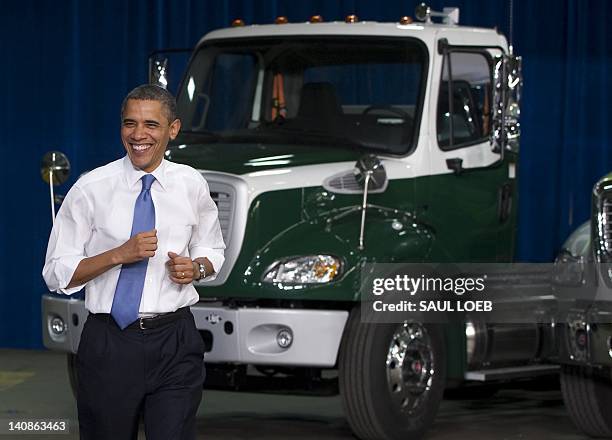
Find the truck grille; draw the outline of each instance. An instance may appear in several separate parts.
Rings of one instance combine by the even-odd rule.
[[[612,255],[612,193],[608,193],[603,196],[602,200],[600,218],[600,223],[601,227],[600,231],[601,235],[601,242],[603,246],[605,251],[610,255]]]
[[[211,197],[217,206],[220,225],[224,241],[226,246],[229,245],[231,222],[232,218],[233,202],[231,192],[215,191],[210,192]]]
[[[202,174],[208,183],[210,195],[218,209],[218,215],[223,238],[225,245],[225,261],[215,280],[205,282],[207,286],[217,286],[225,283],[237,260],[242,244],[246,227],[248,211],[248,187],[246,181],[237,176],[212,172],[202,171]]]

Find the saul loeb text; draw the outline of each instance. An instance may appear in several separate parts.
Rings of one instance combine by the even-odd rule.
[[[465,277],[430,277],[423,275],[417,277],[398,274],[392,277],[384,278],[373,278],[371,288],[371,294],[375,297],[371,302],[372,311],[377,312],[489,312],[493,310],[493,301],[484,299],[473,299],[474,295],[481,294],[485,291],[486,275]],[[465,298],[464,295],[469,295],[470,299]]]

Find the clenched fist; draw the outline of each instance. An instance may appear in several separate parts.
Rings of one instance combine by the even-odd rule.
[[[168,268],[171,280],[176,283],[181,284],[190,284],[194,279],[195,274],[193,261],[188,257],[183,257],[173,252],[168,252],[168,256],[170,259],[166,264]]]
[[[139,233],[130,238],[128,241],[114,250],[115,254],[115,261],[119,264],[127,264],[136,262],[144,259],[153,257],[157,248],[157,232],[154,228],[153,230]]]

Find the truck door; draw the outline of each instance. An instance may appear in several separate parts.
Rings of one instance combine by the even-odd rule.
[[[491,262],[511,259],[513,251],[511,238],[512,201],[515,189],[513,179],[510,179],[507,160],[501,161],[502,155],[492,150],[490,140],[492,116],[492,74],[494,62],[493,51],[482,48],[456,47],[447,45],[444,50],[436,104],[435,127],[435,141],[431,147],[431,161],[432,175],[430,179],[431,211],[429,215],[434,219],[437,232],[437,248],[441,256],[456,261]]]

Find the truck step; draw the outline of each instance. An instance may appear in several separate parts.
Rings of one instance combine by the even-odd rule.
[[[560,368],[559,365],[545,364],[547,365],[536,365],[490,369],[469,371],[465,373],[465,379],[467,380],[483,382],[501,380],[524,378],[558,373]]]

